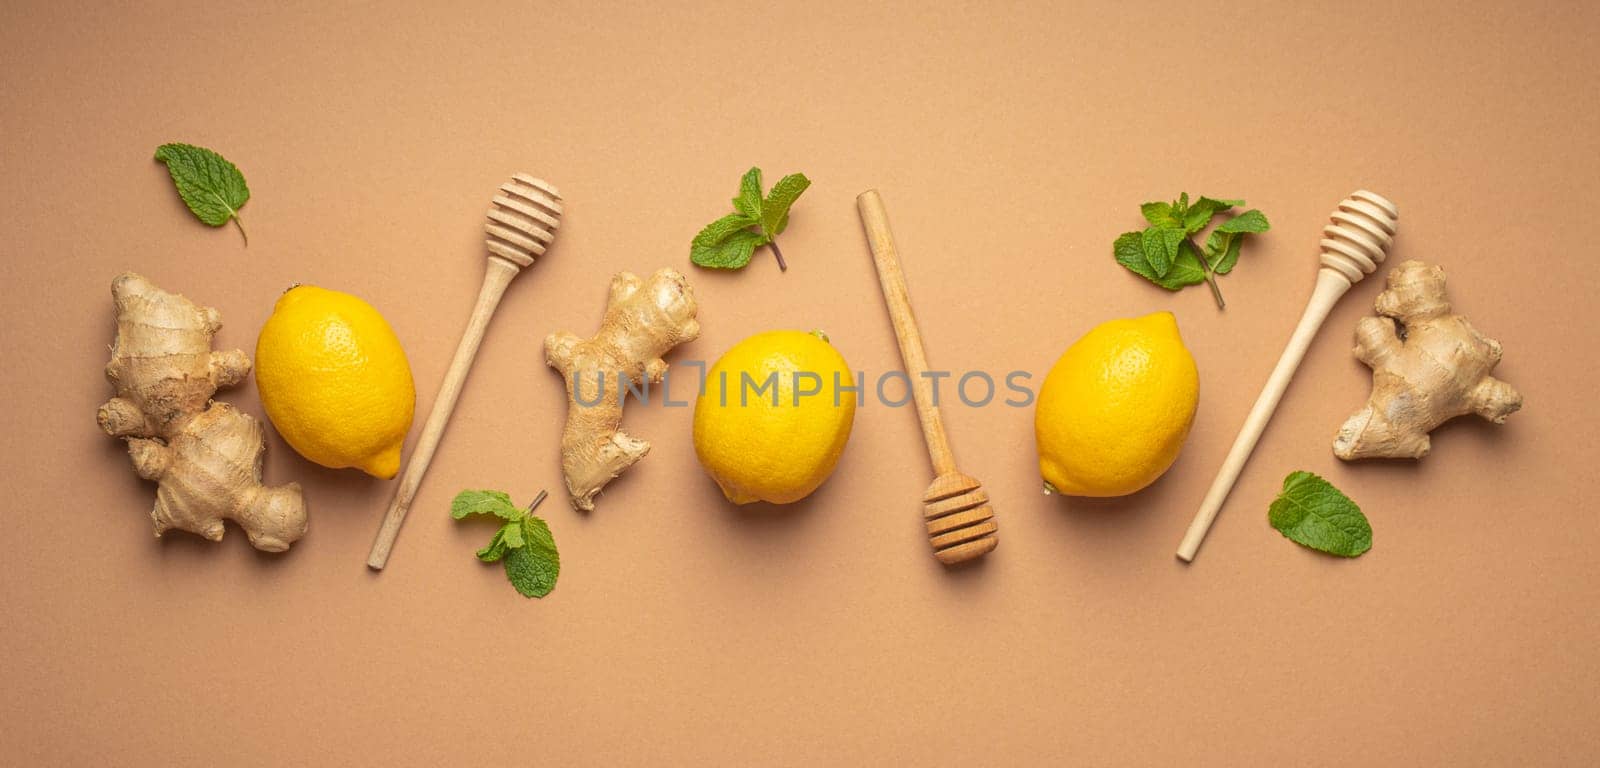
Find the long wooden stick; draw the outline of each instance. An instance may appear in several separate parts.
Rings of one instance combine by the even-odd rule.
[[[939,409],[935,404],[923,342],[910,302],[908,290],[882,199],[876,190],[870,190],[858,196],[858,207],[869,243],[890,318],[905,367],[928,452],[935,474],[945,474],[955,471],[955,463]]]
[[[543,254],[554,236],[562,212],[559,193],[547,183],[522,173],[501,187],[488,216],[486,248],[490,251],[479,296],[423,429],[373,543],[367,565],[377,571],[385,567],[397,537],[449,421],[492,316],[511,281],[539,255]]]
[[[1325,229],[1316,284],[1302,316],[1178,547],[1177,556],[1186,562],[1191,562],[1265,429],[1311,343],[1337,301],[1384,260],[1395,230],[1398,212],[1394,205],[1380,195],[1360,190],[1342,202]]]

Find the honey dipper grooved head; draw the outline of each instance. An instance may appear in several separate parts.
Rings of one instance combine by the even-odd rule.
[[[1367,190],[1359,190],[1341,202],[1338,208],[1330,217],[1330,224],[1324,228],[1320,259],[1323,266],[1335,270],[1346,278],[1353,285],[1374,271],[1385,258],[1396,231],[1398,211],[1395,205],[1385,198]]]
[[[937,476],[924,495],[926,527],[935,556],[942,564],[951,565],[979,557],[993,550],[997,544],[997,525],[987,495],[975,478],[958,473]]]
[[[490,253],[522,268],[530,266],[536,256],[542,255],[553,240],[563,212],[560,194],[553,185],[527,174],[519,173],[500,187],[501,192],[493,198],[493,207],[487,212],[486,245]]]

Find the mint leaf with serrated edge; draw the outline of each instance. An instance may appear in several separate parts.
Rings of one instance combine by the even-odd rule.
[[[1206,229],[1215,217],[1245,204],[1244,200],[1201,196],[1191,201],[1186,191],[1170,202],[1148,202],[1141,205],[1140,212],[1149,225],[1144,230],[1120,234],[1113,243],[1113,256],[1117,262],[1136,274],[1163,288],[1174,290],[1203,282],[1209,285],[1219,309],[1226,307],[1215,276],[1229,273],[1237,263],[1244,235],[1264,232],[1271,228],[1266,218],[1259,210],[1252,209],[1227,219],[1208,234],[1203,251],[1190,238]]]
[[[703,228],[691,241],[690,258],[692,263],[702,267],[724,269],[740,269],[748,264],[756,248],[770,246],[781,271],[788,268],[774,237],[785,230],[789,221],[789,209],[811,183],[802,173],[784,176],[764,197],[762,193],[762,173],[759,167],[752,167],[741,179],[739,194],[731,200],[736,212],[720,218]]]
[[[1142,232],[1128,232],[1120,236],[1114,243],[1114,252],[1118,263],[1161,287],[1174,291],[1204,281],[1205,273],[1191,243],[1186,240],[1179,242],[1179,254],[1173,261],[1166,275],[1157,275],[1146,259],[1142,244],[1143,236]]]
[[[698,233],[692,241],[693,245],[714,245],[721,242],[733,234],[746,229],[757,223],[756,218],[737,212],[723,217],[709,224]]]
[[[496,562],[502,558],[507,548],[504,539],[506,526],[502,526],[494,535],[487,546],[477,551],[476,555],[482,562]]]
[[[762,208],[762,171],[757,167],[752,167],[741,179],[740,194],[732,200],[736,211],[753,220],[760,220]]]
[[[1219,225],[1217,230],[1227,233],[1260,233],[1268,231],[1270,225],[1264,215],[1259,210],[1251,209]]]
[[[755,249],[768,242],[762,235],[746,230],[742,230],[731,234],[718,242],[705,244],[699,243],[693,244],[691,250],[691,262],[703,267],[727,269],[740,269],[747,265],[751,259]]]
[[[1214,272],[1218,274],[1228,274],[1236,263],[1240,252],[1242,240],[1238,233],[1233,233],[1214,231],[1207,237],[1206,250],[1206,257]]]
[[[1219,225],[1207,238],[1206,255],[1209,264],[1216,274],[1228,274],[1238,261],[1244,234],[1265,232],[1271,227],[1265,216],[1257,210],[1252,209]]]
[[[458,520],[473,514],[488,514],[507,520],[517,520],[523,512],[513,504],[509,495],[499,491],[483,490],[466,490],[457,494],[451,505],[451,516]]]
[[[504,565],[508,579],[519,592],[528,597],[543,597],[553,590],[560,571],[560,559],[547,524],[539,518],[530,516],[522,521],[522,532],[526,545],[507,552]]]
[[[1143,237],[1141,232],[1136,231],[1125,233],[1118,237],[1113,246],[1114,255],[1118,263],[1149,280],[1155,281],[1158,276],[1145,257],[1142,243]]]
[[[502,528],[501,533],[502,539],[507,550],[520,548],[525,545],[526,541],[523,535],[524,530],[522,523],[527,517],[523,517],[506,523]]]
[[[1306,547],[1341,557],[1356,557],[1371,549],[1373,535],[1370,524],[1357,505],[1325,479],[1310,472],[1296,471],[1286,476],[1281,493],[1269,506],[1268,515],[1270,524],[1287,538]]]
[[[1198,284],[1205,281],[1206,273],[1192,244],[1186,239],[1179,243],[1179,252],[1167,274],[1153,280],[1158,285],[1169,290],[1175,291],[1188,286]]]
[[[1166,224],[1150,226],[1142,233],[1142,247],[1147,261],[1158,277],[1163,276],[1169,271],[1178,254],[1178,244],[1184,236],[1182,231]]]
[[[771,190],[763,202],[760,220],[762,228],[769,236],[779,234],[786,225],[786,221],[790,207],[810,185],[809,179],[802,174],[791,174],[781,179]]]
[[[1171,213],[1172,205],[1166,202],[1148,202],[1141,205],[1141,213],[1149,224],[1156,225],[1174,223]]]
[[[522,536],[525,543],[524,548],[532,549],[546,559],[559,563],[559,557],[553,535],[545,521],[538,517],[530,516],[521,521]]]
[[[212,150],[183,143],[169,143],[159,146],[155,153],[154,159],[165,164],[181,198],[190,211],[202,222],[214,227],[224,226],[230,220],[234,221],[247,247],[248,237],[238,210],[249,200],[250,191],[242,174],[234,164]]]
[[[1191,235],[1203,230],[1218,213],[1224,212],[1236,205],[1242,205],[1244,201],[1226,200],[1219,200],[1202,196],[1187,210],[1184,223],[1186,233]]]
[[[543,597],[553,590],[560,568],[559,553],[547,523],[531,513],[548,495],[542,490],[526,509],[518,509],[512,503],[509,495],[500,491],[462,491],[452,503],[452,516],[459,520],[473,514],[491,514],[506,520],[492,536],[488,545],[476,552],[477,560],[488,563],[502,561],[508,580],[519,593],[529,597]]]
[[[518,592],[526,597],[541,598],[547,595],[553,590],[559,574],[559,561],[544,560],[529,547],[509,551],[502,562],[507,578]]]

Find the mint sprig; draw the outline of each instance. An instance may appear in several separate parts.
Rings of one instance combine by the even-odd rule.
[[[170,143],[159,146],[155,154],[155,159],[165,164],[181,198],[194,215],[203,222],[214,227],[222,226],[232,219],[248,246],[248,238],[238,211],[249,199],[250,192],[243,176],[236,166],[212,150],[183,143]]]
[[[1371,549],[1373,533],[1369,522],[1356,504],[1322,477],[1306,471],[1296,471],[1286,476],[1281,493],[1269,506],[1269,522],[1287,538],[1308,548],[1343,557],[1356,557]]]
[[[560,571],[560,558],[551,532],[546,522],[531,513],[548,495],[543,489],[526,509],[517,508],[507,493],[490,490],[466,490],[459,493],[451,503],[451,516],[458,520],[476,514],[493,516],[505,521],[492,537],[488,545],[477,551],[476,555],[483,563],[502,562],[509,582],[524,596],[542,598],[553,590]]]
[[[774,238],[787,228],[789,209],[811,183],[803,174],[793,174],[783,177],[764,197],[762,191],[762,171],[753,166],[741,179],[740,192],[733,200],[734,213],[722,217],[703,228],[691,242],[690,262],[703,267],[725,269],[741,269],[749,263],[755,250],[763,245],[770,246],[781,270],[786,271],[786,262]]]
[[[1174,291],[1203,282],[1208,283],[1219,308],[1226,307],[1215,276],[1229,273],[1238,261],[1243,235],[1268,231],[1270,224],[1259,210],[1251,209],[1223,221],[1208,236],[1203,250],[1192,241],[1192,236],[1206,229],[1214,218],[1246,203],[1242,200],[1201,197],[1191,203],[1186,191],[1172,202],[1147,202],[1141,206],[1141,212],[1149,225],[1143,230],[1124,233],[1113,242],[1113,256],[1118,263],[1161,287]]]

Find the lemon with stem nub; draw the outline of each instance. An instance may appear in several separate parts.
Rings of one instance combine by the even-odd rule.
[[[824,334],[787,330],[755,334],[736,344],[707,370],[705,384],[696,402],[692,435],[698,459],[729,501],[740,504],[763,501],[781,505],[798,501],[815,491],[831,474],[848,440],[857,403],[857,379]]]
[[[256,379],[264,410],[285,441],[305,458],[329,468],[355,467],[379,478],[392,478],[399,470],[402,446],[413,419],[415,394],[413,379],[405,353],[389,324],[375,308],[351,294],[300,284],[282,294],[259,334],[256,352]]]
[[[1175,462],[1189,431],[1197,407],[1199,379],[1194,359],[1184,345],[1173,314],[1160,312],[1138,318],[1113,320],[1095,327],[1071,346],[1051,368],[1039,390],[1035,416],[1035,428],[1040,468],[1048,492],[1095,497],[1121,496],[1139,491],[1159,478]]]

